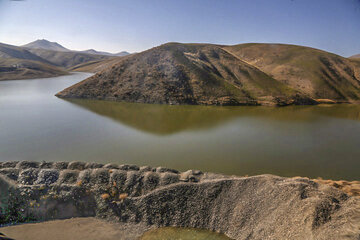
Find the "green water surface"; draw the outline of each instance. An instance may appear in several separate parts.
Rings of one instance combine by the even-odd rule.
[[[352,180],[360,178],[360,105],[336,105],[300,106],[276,108],[272,107],[229,107],[207,106],[177,106],[111,102],[90,100],[65,100],[54,97],[55,93],[91,75],[78,73],[73,75],[47,79],[0,81],[0,161],[19,160],[52,161],[77,161],[127,163],[140,165],[164,166],[181,170],[193,169],[239,175],[251,175],[268,173],[284,176],[302,176]]]

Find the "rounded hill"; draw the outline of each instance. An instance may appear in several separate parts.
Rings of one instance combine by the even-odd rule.
[[[149,103],[180,104],[231,105],[278,105],[301,104],[314,104],[318,103],[317,99],[332,99],[338,102],[346,102],[359,100],[360,94],[360,67],[351,60],[319,50],[300,46],[276,44],[246,44],[230,46],[207,44],[192,44],[168,43],[143,52],[123,57],[116,63],[91,77],[60,92],[57,96],[67,98],[80,98]]]

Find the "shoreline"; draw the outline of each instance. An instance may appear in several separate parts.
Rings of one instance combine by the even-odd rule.
[[[253,107],[257,106],[262,107],[277,107],[282,108],[280,107],[295,106],[307,106],[330,105],[344,105],[342,104],[351,105],[360,105],[360,101],[338,101],[330,99],[312,99],[313,103],[309,104],[284,103],[277,104],[273,102],[266,101],[262,102],[250,103],[228,104],[217,104],[199,103],[187,104],[171,103],[149,102],[138,102],[132,101],[118,100],[115,98],[91,98],[72,96],[61,96],[60,92],[55,94],[56,97],[65,100],[90,100],[103,101],[123,103],[127,103],[157,105],[180,106],[207,106],[230,107]]]
[[[46,240],[50,239],[55,240],[71,239],[82,240],[98,240],[100,235],[102,240],[136,239],[140,236],[139,235],[131,232],[137,232],[133,229],[128,227],[127,228],[118,224],[101,219],[92,217],[85,217],[83,218],[75,218],[59,220],[52,220],[44,222],[28,223],[10,226],[1,227],[0,232],[6,236],[15,240]],[[127,236],[123,239],[124,231],[127,231]]]
[[[192,104],[165,103],[140,102],[126,101],[118,100],[114,98],[91,98],[77,97],[73,96],[69,97],[60,96],[60,91],[54,95],[61,99],[73,99],[96,100],[118,102],[134,103],[151,104],[169,105],[173,105],[178,106],[176,105],[207,106],[262,106],[275,107],[298,106],[303,106],[326,105],[351,104],[359,105],[360,101],[353,101],[330,99],[317,99],[308,97],[309,103],[307,104],[303,102],[299,103],[294,103],[294,100],[289,101],[283,100],[277,103],[268,101],[262,101],[246,102],[242,103],[240,102],[236,104],[222,104],[201,102]],[[69,71],[63,74],[56,74],[52,76],[44,76],[46,77],[37,76],[12,79],[0,79],[0,81],[7,81],[26,80],[43,79],[59,77],[66,76],[79,73],[92,74],[88,77],[90,77],[96,74],[96,73],[91,72],[73,71]],[[88,78],[85,78],[78,83],[80,83]],[[64,88],[61,92],[65,90]]]
[[[48,78],[52,78],[66,76],[73,74],[70,72],[65,72],[67,73],[59,74],[55,74],[51,76],[43,76],[39,75],[30,77],[26,77],[22,78],[18,76],[14,77],[15,78],[5,79],[0,79],[0,81],[8,81],[25,80],[29,80],[40,79],[44,80]]]

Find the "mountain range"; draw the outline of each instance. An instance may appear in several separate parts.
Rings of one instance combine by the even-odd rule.
[[[350,58],[345,58],[335,54],[312,48],[294,45],[278,44],[243,44],[228,46],[224,45],[168,43],[143,52],[123,57],[109,67],[105,67],[93,76],[58,93],[57,97],[70,98],[81,98],[148,103],[184,104],[227,105],[274,105],[307,104],[345,102],[358,102],[360,97],[360,61]]]
[[[75,52],[89,54],[97,55],[110,56],[125,56],[129,54],[128,52],[124,51],[117,53],[112,53],[101,51],[97,51],[93,49],[91,49],[80,51],[69,50],[56,42],[51,42],[47,40],[43,39],[40,39],[22,46],[21,47],[29,49],[38,49],[55,51],[62,52]]]
[[[47,40],[43,39],[39,40],[41,39],[35,41],[22,46],[22,47],[26,48],[35,49],[42,49],[56,51],[61,51],[66,52],[70,51],[70,50],[62,46],[56,42],[51,42]]]
[[[35,41],[20,47],[0,43],[0,80],[39,78],[51,77],[67,74],[71,71],[95,72],[95,75],[58,93],[57,96],[65,98],[82,98],[149,103],[184,104],[229,105],[274,105],[307,104],[344,102],[359,102],[360,96],[360,59],[357,54],[349,58],[345,58],[335,54],[308,47],[283,44],[266,44],[254,43],[233,45],[167,43],[139,53],[131,54],[124,52],[113,54],[94,50],[74,51],[68,49],[55,42],[51,42],[43,39]]]
[[[0,80],[18,79],[39,78],[43,78],[57,76],[67,74],[67,71],[64,70],[55,66],[50,62],[38,56],[23,48],[5,44],[0,44]]]
[[[117,53],[110,53],[101,51],[97,51],[93,49],[87,49],[89,50],[80,51],[81,53],[85,53],[98,55],[115,56],[124,56],[129,55],[129,53],[125,51],[124,51]]]
[[[119,57],[128,55],[128,52],[122,52],[114,54],[105,52],[101,52],[94,50],[76,51],[70,50],[57,43],[42,39],[43,40],[38,40],[22,46],[14,46],[0,43],[0,80],[22,79],[41,78],[57,76],[67,74],[73,67],[90,62],[98,62],[107,60],[116,61]]]

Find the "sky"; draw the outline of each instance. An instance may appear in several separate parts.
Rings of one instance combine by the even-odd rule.
[[[346,57],[360,53],[360,0],[28,0],[22,1],[0,0],[0,42],[16,45],[22,45],[38,39],[45,39],[57,42],[70,49],[77,50],[94,49],[102,51],[117,52],[124,51],[139,52],[167,42],[195,42],[225,44],[236,44],[252,42],[273,43],[287,43],[308,46],[332,52]]]

